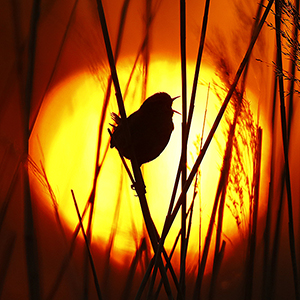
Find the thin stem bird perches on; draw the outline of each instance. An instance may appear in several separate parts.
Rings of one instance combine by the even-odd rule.
[[[111,74],[115,89],[117,101],[122,122],[123,122],[127,139],[131,148],[132,157],[131,162],[135,180],[135,189],[138,195],[145,223],[150,239],[154,251],[156,250],[159,239],[158,233],[153,222],[147,202],[145,194],[145,188],[143,179],[141,171],[136,158],[132,144],[130,141],[131,140],[129,128],[127,120],[126,113],[120,87],[113,55],[109,36],[102,2],[101,0],[97,0],[97,4],[99,17],[100,21],[107,54],[111,72]],[[159,263],[159,267],[161,275],[164,281],[164,286],[169,299],[173,299],[171,289],[162,260],[160,255]]]

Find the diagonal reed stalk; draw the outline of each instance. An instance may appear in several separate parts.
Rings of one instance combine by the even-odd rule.
[[[52,71],[45,90],[43,95],[40,100],[39,105],[35,114],[32,119],[32,121],[29,128],[29,134],[30,136],[32,132],[39,114],[44,99],[48,91],[53,79],[60,60],[65,42],[66,42],[70,27],[74,18],[77,6],[78,0],[75,0],[65,31],[62,39],[58,53],[55,62],[53,66]]]
[[[289,225],[289,231],[290,251],[292,263],[293,274],[295,293],[296,299],[299,300],[300,298],[299,289],[298,274],[296,258],[295,243],[294,228],[293,213],[292,202],[291,185],[289,164],[288,149],[288,139],[287,130],[286,113],[284,99],[284,92],[282,60],[281,39],[281,34],[280,30],[281,26],[281,9],[280,5],[279,0],[275,0],[275,16],[276,34],[277,56],[278,79],[279,85],[280,107],[281,122],[282,138],[284,154],[285,166],[285,180],[286,186],[288,207]]]
[[[91,252],[89,243],[88,238],[85,232],[82,221],[82,217],[81,217],[77,203],[74,192],[75,191],[71,190],[72,196],[80,224],[80,228],[84,237],[85,242],[88,253],[89,260],[92,270],[94,278],[95,287],[97,292],[98,299],[101,300],[102,300],[102,298],[99,283],[93,259]]]
[[[93,185],[92,190],[90,196],[88,200],[90,204],[89,218],[88,223],[87,232],[87,236],[90,244],[91,243],[92,233],[92,222],[94,213],[94,209],[96,190],[98,178],[101,170],[101,164],[99,164],[100,154],[100,150],[102,142],[102,136],[104,127],[104,123],[106,115],[110,97],[112,81],[112,77],[110,75],[109,77],[104,102],[102,109],[98,133],[98,138],[96,158],[95,165]],[[117,40],[115,51],[115,58],[117,62],[119,56],[125,24],[128,9],[130,0],[124,0],[123,5],[121,12],[120,21]],[[87,298],[88,292],[89,273],[88,270],[88,258],[85,254],[85,268],[84,298]]]
[[[148,281],[151,272],[154,265],[154,258],[149,265],[147,270],[142,281],[141,285],[135,298],[137,300],[142,296],[142,292],[143,292],[146,285],[147,279]],[[168,268],[169,268],[174,282],[179,294],[181,295],[180,287],[174,270],[170,262],[171,258],[169,258],[165,249],[163,247],[163,254],[165,259],[167,263]],[[117,148],[120,157],[132,183],[132,187],[135,184],[133,176],[124,158]],[[152,291],[154,286],[154,281],[153,281],[150,287],[149,291],[149,295],[152,295]],[[156,236],[159,240],[159,236],[156,228],[154,226]],[[152,277],[152,280],[156,279],[155,278],[156,275]],[[154,270],[154,274],[156,271],[158,270]],[[109,129],[110,135],[111,133]],[[112,135],[111,136],[113,139]]]
[[[100,21],[105,44],[112,77],[116,93],[116,96],[120,114],[125,130],[127,138],[129,142],[128,144],[133,145],[130,143],[131,138],[124,105],[116,69],[109,36],[102,2],[101,0],[97,0],[97,4],[99,17]],[[141,171],[139,167],[135,156],[133,147],[131,146],[131,150],[132,156],[131,163],[134,175],[135,181],[135,189],[139,198],[143,216],[153,249],[156,250],[159,237],[152,219],[145,195],[145,188],[143,179]],[[173,299],[173,298],[170,286],[163,264],[162,260],[159,254],[159,267],[161,275],[164,281],[164,285],[167,295],[169,299]]]
[[[222,258],[224,254],[225,248],[224,241],[221,247],[221,238],[223,219],[224,207],[227,187],[232,155],[233,140],[235,133],[238,117],[239,119],[244,93],[245,93],[246,81],[248,73],[249,63],[249,59],[244,69],[241,85],[241,92],[237,96],[237,101],[232,125],[230,127],[227,144],[225,152],[223,164],[224,168],[225,176],[225,181],[224,186],[221,197],[219,208],[219,212],[217,232],[214,259],[212,276],[210,290],[210,299],[214,298],[216,282]],[[252,35],[256,28],[260,18],[263,5],[263,0],[261,0],[258,6],[255,19],[252,30]]]
[[[250,43],[242,61],[236,73],[235,77],[231,86],[215,120],[211,130],[195,163],[187,179],[186,183],[171,214],[166,217],[166,218],[157,252],[160,252],[164,243],[166,237],[182,204],[183,195],[187,192],[189,188],[207,150],[221,120],[228,104],[235,89],[242,73],[247,63],[258,36],[273,3],[273,0],[270,0],[258,25],[257,28],[253,34]]]
[[[202,29],[195,71],[192,94],[189,111],[189,120],[187,124],[186,118],[187,110],[187,106],[186,69],[186,41],[185,43],[186,36],[185,5],[185,1],[180,2],[180,20],[181,25],[180,29],[181,43],[181,59],[182,81],[182,147],[182,151],[175,181],[167,215],[167,219],[171,214],[174,204],[176,193],[179,184],[180,176],[182,174],[182,189],[184,188],[186,181],[186,154],[188,137],[193,113],[196,93],[200,68],[206,33],[210,0],[206,0],[205,10],[203,18]],[[184,250],[186,243],[184,238],[182,238],[181,251],[180,275],[181,287],[185,286],[184,279],[185,275],[183,271],[185,268],[185,256],[186,250]],[[184,207],[182,209],[182,227],[184,228],[183,235],[185,237],[186,228],[185,224],[186,206],[186,193],[182,191]],[[156,262],[154,266],[158,266]]]
[[[73,233],[73,234],[70,245],[69,251],[65,256],[62,263],[61,267],[55,280],[51,288],[49,293],[46,298],[47,300],[51,300],[54,298],[57,291],[61,283],[63,277],[69,265],[72,256],[74,252],[76,243],[76,239],[79,233],[80,229],[80,222],[78,222],[78,223]],[[89,203],[87,203],[81,216],[82,221],[87,212],[89,207]]]

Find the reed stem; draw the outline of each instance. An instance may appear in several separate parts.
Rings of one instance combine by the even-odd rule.
[[[71,191],[74,203],[78,217],[80,223],[80,227],[85,240],[86,248],[88,252],[89,261],[92,269],[94,280],[95,286],[97,293],[98,299],[101,300],[103,300],[102,299],[99,282],[98,280],[96,271],[93,258],[91,253],[89,241],[84,229],[82,221],[82,217],[81,217],[77,203],[74,192],[72,189]]]
[[[135,184],[135,189],[139,198],[143,216],[153,249],[156,250],[159,237],[152,219],[145,195],[145,187],[141,171],[138,165],[134,151],[132,146],[130,133],[126,115],[125,109],[118,78],[113,55],[109,36],[102,2],[101,0],[97,0],[98,10],[99,17],[106,48],[107,55],[110,67],[112,77],[116,93],[116,96],[120,114],[125,130],[128,143],[131,147],[131,151],[132,155],[131,163],[136,183]],[[164,285],[167,295],[169,299],[173,299],[170,285],[163,264],[160,253],[158,259],[160,272],[162,277],[164,281]]]
[[[187,108],[187,85],[186,62],[186,5],[185,0],[180,0],[180,38],[181,60],[181,71],[182,93],[182,149],[180,162],[181,176],[181,185],[183,190],[183,186],[184,187],[187,175],[186,162],[187,164],[187,130],[186,122]],[[185,193],[182,200],[181,215],[181,236],[180,259],[180,284],[184,299],[185,299],[185,279],[186,257],[186,204],[187,198]]]
[[[289,223],[289,231],[290,251],[292,263],[294,284],[296,300],[300,299],[299,289],[298,274],[296,259],[295,242],[294,230],[293,213],[292,202],[291,185],[289,164],[288,149],[288,142],[287,129],[286,114],[284,98],[283,70],[282,65],[281,35],[281,10],[279,0],[275,0],[275,15],[276,33],[277,55],[278,80],[279,84],[280,106],[281,123],[282,135],[282,139],[284,152],[285,166],[285,180],[286,186],[288,207]]]

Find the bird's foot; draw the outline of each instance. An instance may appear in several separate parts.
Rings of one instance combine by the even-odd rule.
[[[131,189],[136,191],[137,189],[136,190],[137,185],[135,181],[131,186]],[[143,185],[143,191],[142,191],[145,195],[146,193],[146,187],[147,186]],[[135,195],[138,196],[138,195],[139,194]]]

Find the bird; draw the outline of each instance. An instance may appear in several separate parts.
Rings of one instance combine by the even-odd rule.
[[[138,164],[140,166],[153,160],[159,156],[168,144],[171,134],[174,129],[173,119],[173,113],[180,113],[172,109],[172,104],[175,99],[179,97],[171,98],[171,96],[164,92],[160,92],[151,96],[145,100],[138,110],[131,114],[127,119],[130,132],[131,140]],[[116,114],[112,112],[111,116],[117,125],[113,125],[113,132],[111,136],[110,149],[115,147],[119,150],[120,154],[128,159],[132,159],[130,146],[128,142],[124,125],[121,118]]]

